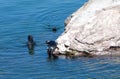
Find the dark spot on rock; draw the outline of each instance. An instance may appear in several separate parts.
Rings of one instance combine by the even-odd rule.
[[[89,52],[83,51],[82,50],[83,56],[84,57],[93,57]]]
[[[120,46],[110,46],[110,48],[108,49],[116,50],[120,49]]]
[[[67,49],[69,46],[64,44],[64,45]]]

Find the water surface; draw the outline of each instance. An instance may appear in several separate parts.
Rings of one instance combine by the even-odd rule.
[[[120,77],[120,57],[103,57],[97,58],[99,57],[89,58],[83,58],[85,57],[74,59],[70,59],[60,58],[56,60],[50,60],[47,58],[45,41],[48,40],[53,40],[57,39],[60,34],[64,31],[64,21],[69,15],[75,11],[84,4],[87,0],[0,0],[0,79],[107,79],[105,78],[114,79],[119,79]],[[37,44],[34,50],[34,53],[29,53],[26,44],[28,35],[33,35],[34,38]],[[52,27],[55,27],[59,30],[56,32],[52,32]]]

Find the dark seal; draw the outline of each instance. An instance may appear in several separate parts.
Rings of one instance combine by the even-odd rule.
[[[48,47],[47,52],[49,58],[56,58],[58,57],[54,54],[53,53],[57,45],[58,44],[54,41],[46,41],[47,47]]]
[[[34,40],[32,35],[28,35],[28,40],[27,44],[29,51],[29,53],[33,53],[35,44]]]
[[[53,30],[51,31],[56,32],[57,30],[57,28],[55,27],[51,29]]]

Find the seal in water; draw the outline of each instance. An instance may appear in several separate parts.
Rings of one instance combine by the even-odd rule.
[[[51,31],[56,32],[57,30],[57,28],[55,27],[51,29],[53,30]]]
[[[49,58],[53,58],[51,57],[56,58],[58,57],[54,54],[53,53],[57,45],[58,44],[54,41],[46,41],[46,43],[48,47],[47,51]]]
[[[28,35],[28,40],[27,45],[29,50],[34,50],[34,47],[35,43],[33,39],[32,35]]]

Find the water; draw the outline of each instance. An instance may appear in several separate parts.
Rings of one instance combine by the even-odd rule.
[[[51,60],[47,59],[46,48],[45,41],[48,40],[55,40],[64,30],[64,22],[65,18],[75,11],[87,1],[88,0],[35,0],[0,0],[0,79],[104,79],[108,78],[111,79],[119,79],[120,77],[120,57],[101,57],[87,58],[81,57],[83,58],[70,59],[60,58],[56,60]],[[29,53],[26,45],[27,39],[28,34],[33,35],[33,36],[37,44],[35,48],[34,53]],[[55,27],[59,30],[56,32],[52,32],[52,27]]]

